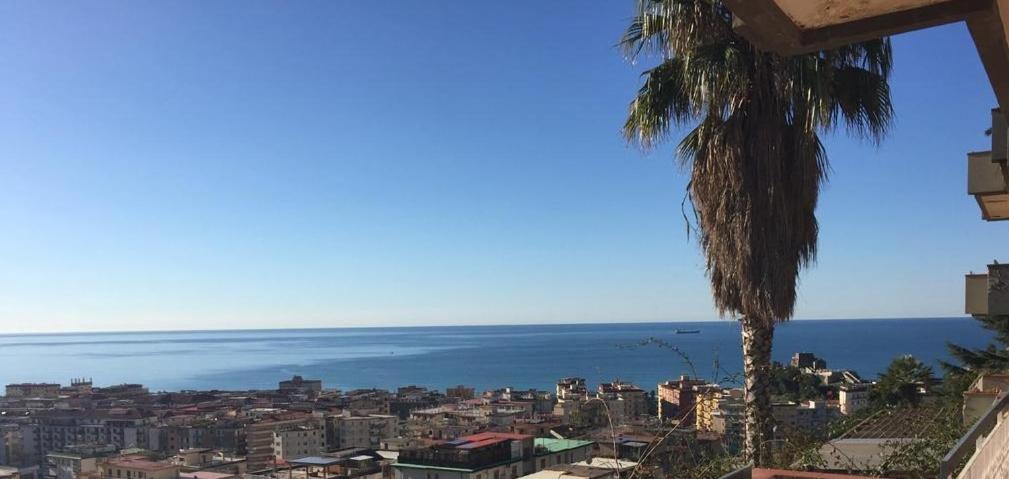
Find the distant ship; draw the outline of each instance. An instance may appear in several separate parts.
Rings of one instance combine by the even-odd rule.
[[[696,329],[676,329],[674,334],[696,334],[700,333],[700,330]]]

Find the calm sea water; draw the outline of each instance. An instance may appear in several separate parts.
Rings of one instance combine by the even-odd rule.
[[[324,386],[344,389],[370,387],[392,388],[412,384],[441,388],[459,383],[483,389],[506,386],[551,389],[557,377],[584,376],[592,383],[621,378],[651,389],[662,380],[695,370],[698,375],[727,382],[741,370],[739,327],[733,320],[712,322],[386,328],[312,329],[188,332],[0,335],[0,384],[25,381],[69,382],[70,377],[93,377],[97,386],[139,381],[154,390],[275,388],[278,381],[296,374],[324,380]],[[987,345],[992,336],[971,319],[914,319],[793,321],[777,328],[773,357],[784,362],[796,351],[811,351],[827,360],[830,367],[854,369],[866,377],[874,377],[896,356],[909,353],[938,368],[937,360],[946,359],[945,341],[976,347]],[[689,356],[693,368],[669,348],[639,343],[650,337],[661,339]],[[676,329],[700,329],[700,334],[675,334]]]

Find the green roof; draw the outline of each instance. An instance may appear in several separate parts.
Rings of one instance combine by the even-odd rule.
[[[594,441],[570,439],[540,438],[535,438],[534,443],[536,448],[544,448],[547,450],[547,454],[551,454],[590,446]]]

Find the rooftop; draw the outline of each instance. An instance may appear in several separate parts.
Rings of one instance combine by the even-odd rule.
[[[572,439],[538,438],[534,438],[534,444],[537,449],[542,448],[546,449],[546,453],[556,453],[589,446],[593,444],[593,441]]]
[[[634,468],[638,466],[638,462],[601,457],[597,457],[590,460],[577,462],[572,465],[612,470],[625,470]]]
[[[459,438],[462,439],[472,441],[476,441],[494,438],[499,438],[513,440],[524,440],[533,439],[534,436],[526,434],[495,432],[485,432]]]
[[[195,472],[181,472],[179,476],[182,479],[226,479],[230,478],[235,477],[235,474],[214,472],[204,471],[199,471]]]
[[[333,457],[309,456],[287,461],[292,465],[297,466],[317,466],[321,467],[335,465],[341,462],[342,459]]]
[[[178,467],[172,464],[152,461],[147,459],[136,457],[130,457],[121,457],[111,458],[107,461],[107,465],[129,469],[149,471],[156,471]]]
[[[522,479],[562,479],[583,478],[592,479],[610,476],[612,471],[584,466],[568,465],[557,465],[528,475],[522,476]]]

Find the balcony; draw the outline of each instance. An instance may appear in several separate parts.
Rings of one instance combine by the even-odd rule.
[[[988,274],[969,274],[965,276],[965,313],[975,316],[994,316],[1009,315],[1009,264],[996,264],[988,265]]]
[[[1009,422],[1009,394],[1001,394],[984,416],[977,420],[974,424],[940,463],[939,479],[952,479],[957,467],[970,454],[969,459],[962,470],[955,477],[959,479],[976,479],[1008,477],[1009,471]]]

